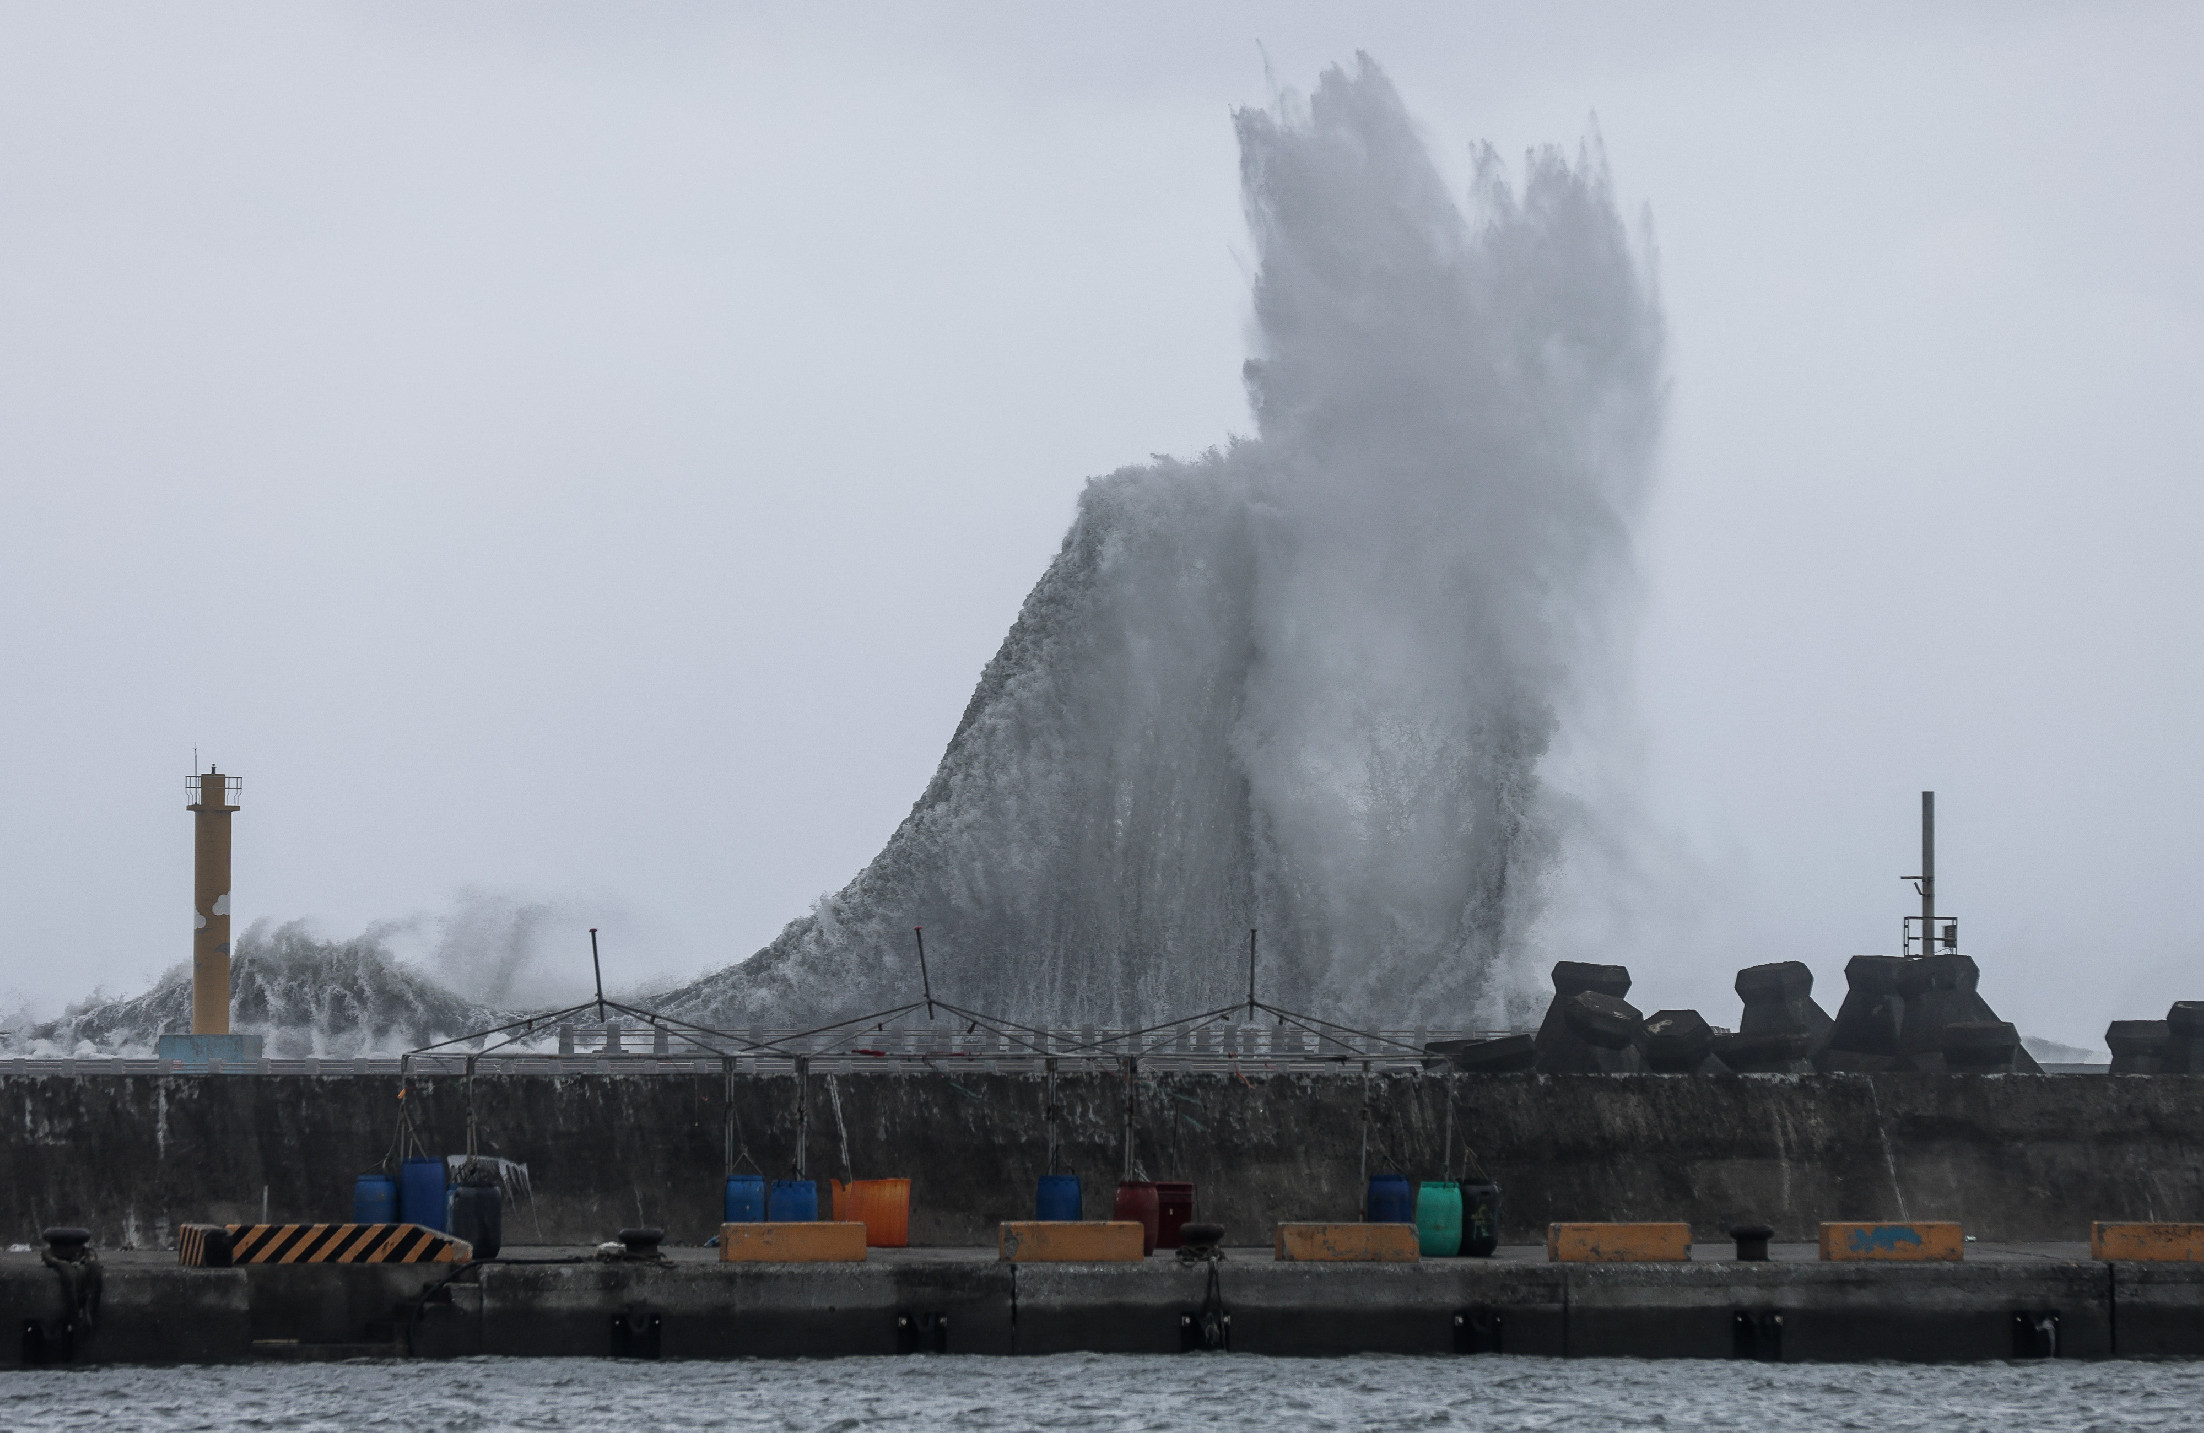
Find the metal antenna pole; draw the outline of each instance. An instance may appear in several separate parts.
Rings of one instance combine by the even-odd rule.
[[[1920,890],[1922,902],[1922,938],[1921,953],[1924,957],[1934,954],[1935,894],[1935,824],[1934,791],[1923,791],[1922,796],[1921,820],[1922,846]]]
[[[1249,949],[1248,1009],[1250,1020],[1254,1018],[1257,1006],[1256,993],[1257,929],[1250,928]]]
[[[927,1011],[929,1022],[934,1018],[934,1005],[930,991],[930,980],[923,945],[923,936],[922,927],[914,926],[914,932],[917,942],[918,957],[921,970],[923,995],[927,1006]]]
[[[601,964],[598,947],[598,928],[590,928],[589,932],[591,940],[593,969],[595,976],[597,1013],[601,1024],[605,1018],[605,1004],[602,986]]]

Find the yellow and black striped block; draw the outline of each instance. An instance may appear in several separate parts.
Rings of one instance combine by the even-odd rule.
[[[379,1263],[458,1263],[472,1261],[472,1246],[465,1241],[408,1223],[344,1223],[340,1224],[291,1224],[183,1225],[179,1231],[178,1248],[182,1264],[193,1267],[216,1267],[232,1264]]]

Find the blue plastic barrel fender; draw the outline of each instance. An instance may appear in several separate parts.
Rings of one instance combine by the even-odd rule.
[[[398,1192],[399,1220],[441,1232],[446,1228],[447,1208],[446,1169],[442,1158],[406,1158],[401,1168]]]
[[[755,1174],[738,1174],[727,1177],[723,1198],[723,1219],[729,1223],[757,1223],[766,1221],[766,1190],[764,1176]]]
[[[378,1171],[359,1175],[354,1187],[352,1223],[397,1223],[397,1183],[388,1175]]]
[[[1370,1177],[1365,1214],[1366,1223],[1415,1223],[1413,1192],[1407,1177],[1396,1174],[1382,1174]]]
[[[808,1222],[818,1220],[818,1203],[816,1182],[809,1180],[773,1180],[771,1186],[767,1217],[772,1222]]]
[[[1043,1221],[1080,1221],[1083,1217],[1082,1188],[1077,1174],[1049,1174],[1040,1176],[1036,1204],[1036,1219]]]

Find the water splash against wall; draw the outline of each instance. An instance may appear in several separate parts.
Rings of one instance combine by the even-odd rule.
[[[277,926],[258,920],[238,938],[232,969],[232,1028],[265,1036],[265,1054],[275,1058],[346,1058],[367,1054],[393,1054],[497,1024],[508,1018],[492,1007],[459,995],[395,959],[375,931],[345,940],[320,939],[301,920]],[[92,1001],[56,1020],[16,1032],[11,1053],[30,1055],[102,1054],[141,1057],[152,1055],[160,1035],[191,1030],[191,975],[188,965],[178,965],[141,997]]]
[[[1254,287],[1255,353],[1246,370],[1257,434],[1195,459],[1128,468],[1089,484],[1066,542],[983,676],[932,782],[875,861],[751,960],[665,996],[668,1009],[724,1025],[846,1014],[910,999],[919,987],[909,928],[926,925],[937,991],[978,1008],[1051,1023],[1156,1019],[1228,1001],[1242,985],[1245,930],[1264,929],[1272,999],[1374,1021],[1494,1022],[1540,910],[1564,825],[1540,766],[1570,712],[1613,606],[1658,423],[1661,333],[1656,307],[1597,155],[1532,154],[1518,193],[1488,148],[1465,208],[1450,197],[1389,81],[1366,59],[1325,75],[1313,95],[1238,116],[1246,210],[1262,261]]]

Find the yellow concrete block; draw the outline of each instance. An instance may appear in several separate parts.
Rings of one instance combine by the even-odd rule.
[[[722,1262],[863,1262],[866,1257],[866,1225],[861,1222],[820,1221],[810,1222],[725,1223],[720,1228],[720,1257]]]
[[[1959,1261],[1963,1258],[1964,1238],[1961,1225],[1955,1222],[1915,1221],[1893,1223],[1871,1222],[1823,1222],[1819,1227],[1820,1258],[1832,1261]]]
[[[1595,1263],[1677,1261],[1688,1260],[1692,1239],[1688,1223],[1550,1223],[1546,1245],[1549,1261]]]
[[[1048,1262],[1140,1262],[1145,1256],[1145,1232],[1139,1221],[1005,1221],[1000,1225],[998,1253],[1000,1261],[1029,1263]]]
[[[1275,1258],[1281,1261],[1347,1262],[1420,1262],[1420,1246],[1415,1225],[1391,1223],[1280,1223],[1275,1226]]]
[[[2091,1255],[2100,1260],[2190,1262],[2204,1260],[2204,1223],[2096,1222],[2091,1225]]]

